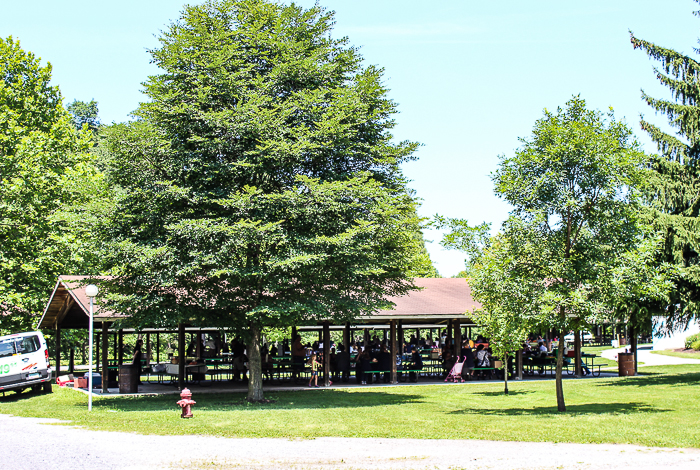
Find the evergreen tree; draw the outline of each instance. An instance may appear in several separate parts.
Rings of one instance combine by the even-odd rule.
[[[631,41],[635,49],[640,48],[651,58],[660,62],[661,67],[655,67],[654,71],[659,81],[671,91],[672,99],[659,99],[642,92],[642,99],[656,111],[666,115],[675,135],[666,132],[656,125],[642,118],[641,126],[658,146],[659,154],[652,158],[652,176],[649,182],[649,190],[651,221],[655,229],[665,234],[665,242],[657,260],[660,264],[669,263],[678,267],[674,280],[675,288],[671,290],[668,301],[656,304],[654,310],[667,316],[666,325],[669,329],[684,327],[700,313],[700,193],[700,168],[698,164],[700,155],[700,63],[693,58],[675,51],[638,38],[631,33]]]

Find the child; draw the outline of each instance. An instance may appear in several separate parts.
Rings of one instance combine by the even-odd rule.
[[[316,359],[316,353],[312,353],[309,360],[309,364],[312,369],[311,377],[308,386],[311,387],[312,380],[314,382],[314,386],[318,389],[318,368],[321,364]]]

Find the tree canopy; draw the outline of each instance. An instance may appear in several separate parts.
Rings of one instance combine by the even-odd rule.
[[[348,320],[386,305],[385,295],[401,294],[411,288],[410,274],[415,265],[419,219],[398,164],[411,158],[417,144],[409,142],[394,143],[390,132],[396,107],[381,82],[382,69],[362,66],[362,58],[346,38],[332,38],[333,15],[317,6],[308,9],[260,0],[221,0],[185,7],[181,17],[160,36],[160,47],[149,52],[160,71],[145,83],[146,100],[135,113],[137,121],[112,126],[105,131],[105,173],[118,194],[115,208],[102,227],[116,278],[106,286],[109,306],[129,313],[137,325],[207,324],[235,328],[247,338],[251,375],[248,399],[262,399],[259,345],[261,328],[271,325],[280,327],[325,319]]]
[[[78,189],[81,185],[80,181],[95,176],[87,152],[90,136],[74,130],[70,114],[64,109],[59,89],[51,84],[51,65],[42,66],[38,57],[22,49],[19,42],[10,37],[0,40],[0,302],[11,315],[0,315],[0,330],[13,331],[32,328],[32,322],[42,310],[58,275],[83,265],[80,252],[75,247],[63,210],[66,205],[80,203]]]

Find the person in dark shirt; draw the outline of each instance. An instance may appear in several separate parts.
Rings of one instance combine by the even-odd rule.
[[[411,349],[411,363],[409,367],[412,370],[422,370],[423,367],[422,358],[420,354],[414,345]],[[417,372],[409,372],[409,379],[413,382],[417,382]]]
[[[346,351],[344,345],[340,344],[338,347],[338,351],[336,355],[336,373],[338,377],[342,377],[343,382],[348,382],[350,371],[350,355],[348,351]]]
[[[382,344],[380,352],[377,357],[378,361],[378,366],[379,370],[387,371],[391,370],[392,362],[392,358],[385,345]],[[390,382],[391,376],[390,372],[385,372],[384,375],[383,380],[386,384]]]
[[[463,361],[462,378],[466,380],[467,379],[471,379],[472,373],[474,366],[474,355],[469,343],[468,339],[464,341],[461,351],[461,356],[464,357]]]

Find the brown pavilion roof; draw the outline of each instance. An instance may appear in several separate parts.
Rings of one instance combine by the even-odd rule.
[[[106,279],[106,277],[96,276],[76,276],[60,275],[37,328],[55,328],[58,323],[63,328],[89,328],[89,299],[84,291],[91,279]],[[97,301],[93,304],[93,318],[98,321],[113,321],[124,317],[124,315],[103,311]]]
[[[474,311],[481,308],[481,304],[472,298],[470,286],[464,278],[415,278],[414,283],[419,289],[402,296],[394,296],[386,298],[395,304],[395,308],[390,310],[382,310],[370,315],[361,317],[358,321],[370,324],[387,324],[391,320],[401,320],[405,322],[425,324],[436,324],[443,323],[450,319],[459,319],[463,325],[474,324],[468,315]],[[100,277],[80,276],[68,276],[64,275],[59,277],[55,288],[37,328],[55,328],[57,324],[64,328],[88,328],[89,312],[89,299],[84,291],[89,279],[100,279]],[[96,321],[114,321],[125,317],[125,315],[103,311],[98,303],[94,304],[94,317]]]

